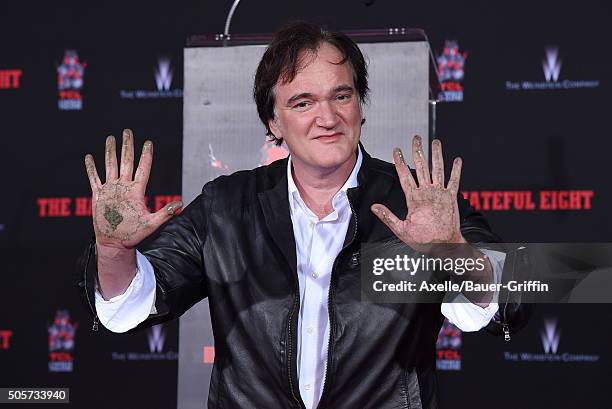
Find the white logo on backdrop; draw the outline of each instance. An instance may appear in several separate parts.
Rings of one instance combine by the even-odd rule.
[[[158,63],[158,68],[155,74],[155,79],[158,91],[166,91],[170,90],[171,85],[173,76],[173,72],[171,68],[170,60],[165,58],[161,58]]]
[[[162,328],[161,324],[154,326],[150,328],[148,335],[148,339],[149,349],[151,353],[155,352],[160,353],[162,352],[165,340],[165,335]]]
[[[546,320],[544,323],[544,329],[541,333],[541,339],[545,354],[547,353],[557,354],[558,345],[560,340],[560,331],[557,331],[557,324],[556,320]]]
[[[561,67],[561,61],[559,58],[559,47],[547,47],[545,50],[545,58],[543,61],[543,69],[545,77],[547,82],[553,81],[557,82],[560,73]]]
[[[600,80],[584,80],[560,79],[560,73],[562,65],[562,61],[560,57],[559,46],[546,46],[544,52],[544,57],[542,61],[542,65],[545,81],[531,81],[519,80],[521,81],[511,80],[505,81],[506,91],[539,91],[598,88],[600,84]],[[576,55],[574,60],[579,57]]]
[[[154,78],[156,86],[156,89],[136,89],[120,90],[120,99],[164,99],[183,98],[183,90],[179,88],[172,88],[172,84],[174,75],[170,58],[166,57],[158,58],[157,68],[154,71]]]

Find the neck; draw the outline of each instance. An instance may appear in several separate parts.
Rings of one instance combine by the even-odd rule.
[[[309,209],[321,219],[330,214],[333,210],[332,201],[333,197],[341,188],[347,180],[356,164],[357,156],[356,152],[350,159],[334,168],[322,169],[315,169],[304,164],[292,160],[292,175],[296,186],[302,198]]]

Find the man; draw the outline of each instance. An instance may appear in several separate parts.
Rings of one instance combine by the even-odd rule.
[[[477,330],[486,325],[498,309],[490,293],[472,303],[440,304],[385,304],[360,302],[360,245],[396,238],[422,252],[436,252],[436,243],[496,242],[485,220],[457,196],[462,161],[455,159],[449,182],[445,187],[441,143],[435,140],[432,145],[432,176],[424,156],[420,137],[412,141],[417,175],[411,174],[399,149],[394,150],[395,166],[368,156],[359,143],[365,101],[368,93],[366,64],[358,46],[345,36],[305,23],[294,23],[279,31],[263,56],[255,78],[254,94],[259,114],[271,137],[289,146],[290,158],[249,171],[241,171],[206,184],[199,196],[176,217],[171,217],[182,204],[173,203],[151,215],[144,206],[144,194],[152,161],[153,145],[146,141],[133,179],[133,133],[124,130],[120,168],[116,158],[114,137],[106,141],[106,184],[100,182],[91,154],[84,159],[93,192],[93,220],[97,243],[88,250],[84,275],[79,281],[83,295],[97,322],[116,332],[136,330],[178,317],[205,296],[209,298],[216,352],[209,394],[208,408],[360,408],[435,407],[435,341],[444,315],[464,329]],[[502,260],[493,252],[465,245],[450,256],[487,260],[481,282],[499,281]],[[171,218],[143,255],[133,248]],[[513,316],[504,316],[504,326]]]

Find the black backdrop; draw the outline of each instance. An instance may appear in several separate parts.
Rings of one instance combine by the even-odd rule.
[[[70,387],[72,408],[175,407],[178,339],[178,322],[167,324],[158,332],[123,335],[91,331],[91,321],[72,286],[75,261],[92,233],[85,200],[91,194],[83,166],[83,154],[91,151],[101,164],[105,136],[130,126],[140,144],[148,137],[156,143],[156,157],[148,193],[152,208],[181,193],[182,99],[161,91],[154,78],[161,59],[168,58],[173,75],[169,91],[182,89],[182,49],[189,34],[222,32],[231,1],[149,2],[139,3],[106,2],[93,6],[83,2],[13,2],[3,5],[0,14],[0,175],[2,198],[0,205],[0,387]],[[455,40],[465,57],[462,101],[438,104],[438,131],[448,159],[460,154],[465,160],[462,190],[485,212],[495,230],[507,241],[611,241],[611,221],[606,212],[611,203],[607,165],[610,147],[607,111],[611,71],[609,13],[604,2],[519,1],[508,3],[443,1],[425,4],[387,1],[241,1],[230,30],[235,33],[267,33],[288,19],[306,19],[341,29],[424,27],[436,54],[441,54],[446,40]],[[466,334],[451,332],[439,348],[441,367],[452,368],[440,371],[441,407],[555,408],[609,408],[606,393],[612,382],[609,347],[612,331],[608,325],[611,308],[607,305],[539,306],[529,326],[507,343],[486,333]],[[83,84],[62,95],[82,100],[81,110],[59,110],[58,70],[68,50],[75,50],[84,69]],[[531,195],[534,209],[521,209],[501,199],[508,191]],[[564,191],[582,191],[567,209],[562,199],[555,210],[547,198]],[[121,98],[121,91],[147,91],[150,98]],[[508,89],[508,81],[521,88],[537,82],[545,89]],[[544,68],[560,68],[557,78],[546,79]],[[557,59],[545,52],[557,47]]]

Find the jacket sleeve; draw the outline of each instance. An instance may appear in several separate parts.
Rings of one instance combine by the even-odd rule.
[[[502,283],[507,282],[520,271],[529,267],[529,261],[525,247],[502,244],[500,238],[492,232],[490,227],[484,216],[475,210],[461,194],[458,194],[458,204],[461,221],[460,226],[462,234],[469,243],[476,243],[480,246],[502,252],[506,254],[502,276]],[[521,293],[514,293],[506,292],[500,295],[499,304],[499,311],[485,328],[494,335],[503,335],[506,340],[510,340],[510,334],[515,333],[526,325],[533,309],[533,304],[526,304],[522,302]]]
[[[207,282],[202,250],[207,240],[207,226],[212,197],[208,192],[212,186],[209,182],[200,194],[179,214],[158,230],[143,248],[142,252],[154,268],[156,283],[155,306],[156,313],[151,315],[144,321],[128,332],[134,332],[179,317],[192,306],[207,296]],[[99,321],[95,306],[95,285],[98,278],[95,238],[94,236],[78,262],[76,285],[79,289],[82,302],[93,317],[93,330],[97,330]]]

